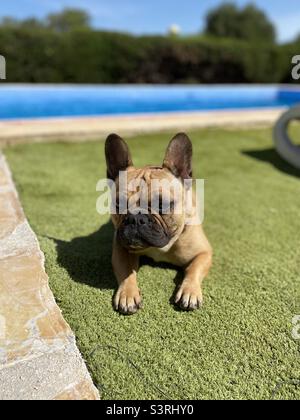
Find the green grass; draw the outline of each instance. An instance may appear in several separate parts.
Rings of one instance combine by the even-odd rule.
[[[219,130],[206,130],[193,133],[195,176],[206,179],[206,231],[215,251],[214,266],[204,286],[205,306],[200,312],[184,313],[175,310],[169,302],[175,286],[176,270],[143,265],[138,278],[143,292],[145,308],[137,316],[123,317],[112,311],[111,302],[116,283],[110,265],[112,230],[107,218],[100,217],[96,212],[96,181],[105,175],[103,143],[26,145],[7,149],[6,153],[27,215],[46,255],[46,266],[52,289],[66,319],[73,329],[89,369],[104,399],[258,399],[281,398],[295,399],[300,397],[300,371],[299,356],[300,342],[292,339],[292,317],[300,312],[299,262],[300,202],[300,174],[282,162],[273,149],[270,130],[259,129],[241,131]],[[130,139],[130,144],[136,165],[161,163],[166,145],[172,135],[161,134]],[[300,137],[300,128],[294,128],[294,133]],[[278,393],[273,394],[278,384]]]

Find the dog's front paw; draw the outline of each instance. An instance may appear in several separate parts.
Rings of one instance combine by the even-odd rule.
[[[124,315],[131,315],[136,314],[138,310],[142,308],[142,300],[140,291],[137,286],[127,285],[121,285],[117,291],[114,298],[114,309],[120,313]]]
[[[202,305],[203,301],[203,297],[201,288],[199,284],[195,284],[184,281],[177,293],[175,299],[175,303],[182,309],[186,311],[193,311],[199,309]]]

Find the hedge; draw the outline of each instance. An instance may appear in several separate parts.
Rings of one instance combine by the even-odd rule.
[[[291,59],[293,55],[300,54],[300,43],[280,46],[272,44],[250,44],[244,41],[198,37],[133,36],[128,34],[83,30],[61,34],[45,29],[26,29],[0,28],[0,54],[6,57],[7,65],[7,82],[50,83],[205,83],[272,83],[291,82]]]

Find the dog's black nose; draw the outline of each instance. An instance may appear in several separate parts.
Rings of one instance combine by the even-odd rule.
[[[125,225],[130,226],[140,227],[141,226],[149,225],[151,220],[149,216],[150,215],[142,214],[136,214],[138,215],[129,214],[126,219],[125,221]]]

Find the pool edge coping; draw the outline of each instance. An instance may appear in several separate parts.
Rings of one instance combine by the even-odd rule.
[[[191,130],[210,128],[242,128],[268,126],[272,126],[287,108],[276,108],[232,110],[203,111],[199,112],[182,112],[147,114],[134,114],[115,116],[72,117],[20,120],[0,120],[0,147],[21,143],[38,142],[48,142],[61,140],[66,141],[82,141],[98,139],[103,139],[112,132],[118,132],[123,135],[135,135],[160,132]]]

